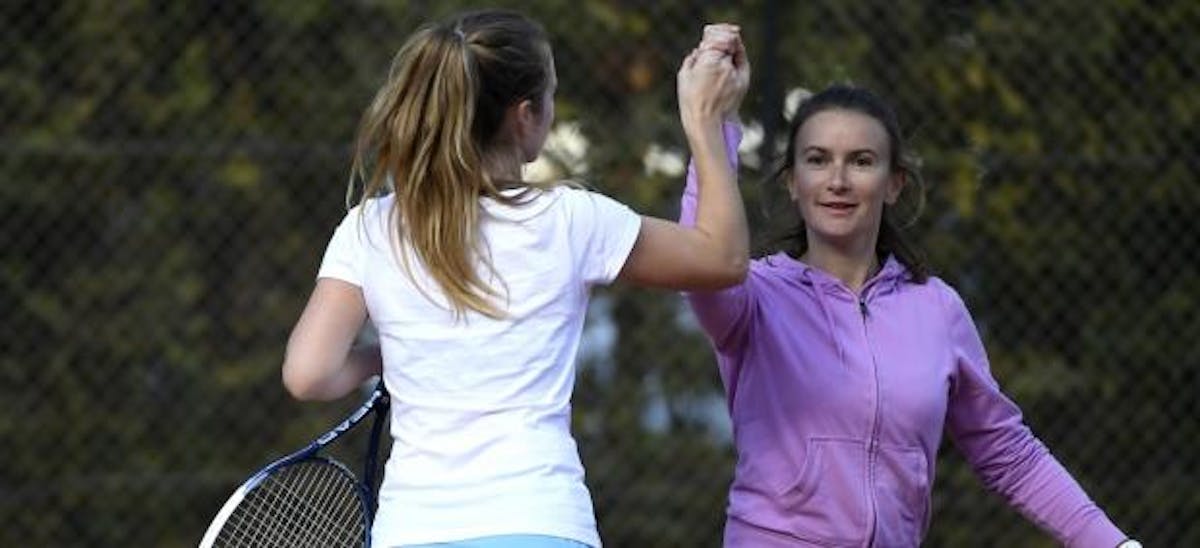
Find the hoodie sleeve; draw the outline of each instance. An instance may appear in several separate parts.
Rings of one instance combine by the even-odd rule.
[[[1022,514],[1068,547],[1115,547],[1126,537],[1088,496],[1077,482],[1024,423],[1020,410],[1001,390],[991,373],[985,350],[971,316],[957,293],[947,288],[950,295],[947,303],[955,364],[955,371],[951,389],[947,421],[950,436],[985,485],[1000,495]]]
[[[701,326],[712,340],[718,351],[728,348],[736,337],[741,322],[746,317],[749,306],[749,294],[745,282],[722,290],[689,292],[684,293]],[[681,200],[680,224],[687,226],[695,226],[697,203],[697,176],[694,160],[689,160],[687,171],[685,188]],[[738,167],[738,156],[737,151],[742,135],[741,127],[736,123],[724,122],[723,129],[727,155],[735,174]]]

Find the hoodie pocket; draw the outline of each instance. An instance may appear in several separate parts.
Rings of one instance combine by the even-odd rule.
[[[887,541],[880,545],[917,546],[923,536],[928,524],[930,483],[929,462],[921,448],[886,445],[880,445],[876,469],[877,478],[876,487],[879,541]]]
[[[810,438],[808,442],[803,466],[795,484],[780,496],[786,508],[790,532],[801,539],[827,546],[847,546],[860,545],[865,541],[867,510],[866,485],[864,475],[866,468],[866,452],[864,442],[857,440],[826,438]]]

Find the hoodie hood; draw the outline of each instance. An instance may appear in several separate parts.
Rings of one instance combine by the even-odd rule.
[[[783,252],[767,257],[767,263],[795,271],[798,279],[803,284],[821,289],[823,293],[841,294],[847,297],[859,297],[859,300],[869,299],[878,294],[889,293],[896,290],[899,284],[910,280],[911,276],[907,268],[893,255],[888,255],[879,271],[877,272],[864,283],[859,295],[855,295],[844,282],[824,270],[810,265]]]
[[[844,282],[827,272],[790,256],[784,251],[766,258],[767,264],[794,272],[794,277],[803,285],[811,287],[816,301],[825,319],[827,332],[834,333],[834,319],[828,299],[833,298],[848,300],[857,300],[862,314],[869,314],[869,301],[878,296],[896,291],[901,283],[908,281],[911,277],[907,268],[892,255],[887,257],[879,271],[865,282],[858,294],[854,293]],[[846,353],[844,344],[839,337],[830,337],[832,343],[836,348],[840,367],[846,367]]]

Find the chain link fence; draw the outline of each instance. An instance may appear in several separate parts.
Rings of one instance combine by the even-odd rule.
[[[323,431],[356,403],[297,404],[285,396],[278,373],[286,337],[311,286],[322,250],[341,215],[353,128],[400,43],[419,23],[465,7],[461,2],[400,1],[286,2],[15,0],[0,5],[0,262],[0,546],[191,546],[225,497],[247,473]],[[769,233],[782,192],[763,182],[798,90],[848,81],[874,88],[893,101],[923,162],[930,205],[914,230],[940,275],[961,290],[983,332],[996,377],[1025,411],[1027,421],[1117,523],[1153,546],[1200,546],[1198,479],[1200,248],[1200,77],[1200,3],[1178,1],[865,2],[537,0],[510,4],[541,21],[552,35],[559,74],[558,120],[546,152],[530,176],[575,177],[649,214],[675,215],[686,154],[674,104],[674,70],[709,20],[740,22],[754,63],[754,81],[742,114],[747,125],[742,178],[756,233]],[[575,427],[603,536],[610,546],[718,546],[732,464],[729,427],[710,349],[677,295],[614,286],[597,292],[589,318],[575,402]],[[1050,539],[985,490],[948,443],[939,461],[929,546],[1051,546]]]

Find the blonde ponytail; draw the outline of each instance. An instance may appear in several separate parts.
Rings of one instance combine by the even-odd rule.
[[[493,318],[503,317],[503,310],[494,303],[502,294],[484,278],[497,278],[480,239],[480,198],[488,197],[507,204],[521,201],[526,194],[507,195],[500,192],[503,187],[523,184],[518,181],[496,181],[486,168],[491,150],[504,144],[499,135],[507,108],[526,99],[540,101],[549,79],[549,49],[543,30],[533,22],[513,12],[494,10],[466,14],[444,24],[423,28],[410,37],[395,57],[387,80],[364,114],[359,128],[350,180],[364,180],[363,200],[393,191],[395,200],[389,219],[407,274],[413,276],[404,248],[409,246],[442,290],[458,318],[469,309]]]

